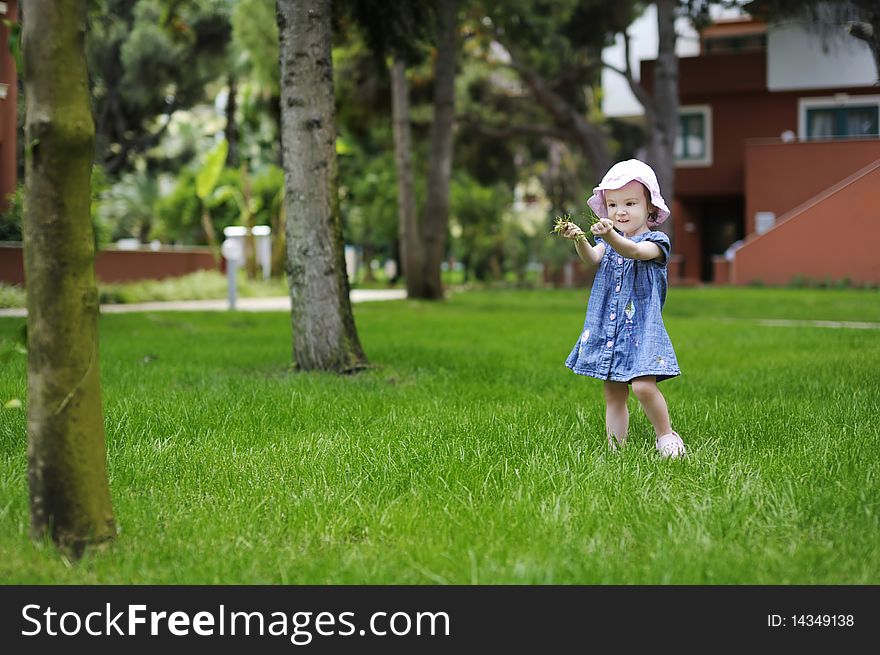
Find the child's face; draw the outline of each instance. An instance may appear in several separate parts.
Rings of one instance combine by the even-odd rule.
[[[613,222],[615,227],[627,236],[633,236],[648,231],[647,221],[653,206],[648,202],[646,188],[639,181],[632,181],[620,188],[612,190],[605,190],[604,194],[608,216]]]

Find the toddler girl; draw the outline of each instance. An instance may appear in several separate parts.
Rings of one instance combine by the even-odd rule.
[[[654,171],[646,163],[633,159],[614,164],[587,202],[601,220],[589,228],[596,237],[596,247],[580,237],[584,231],[570,222],[561,235],[574,240],[578,254],[594,277],[583,330],[565,364],[574,372],[603,380],[606,405],[606,431],[609,444],[613,451],[626,443],[629,419],[627,401],[630,385],[655,430],[657,451],[664,457],[680,457],[686,453],[682,439],[671,427],[667,405],[657,386],[658,382],[681,374],[675,354],[661,316],[667,288],[667,264],[670,252],[668,235],[654,230],[671,214],[661,194]]]

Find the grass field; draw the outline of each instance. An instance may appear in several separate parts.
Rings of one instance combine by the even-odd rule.
[[[73,566],[28,538],[25,409],[0,409],[0,581],[5,583],[476,584],[498,583],[681,584],[880,583],[880,427],[880,330],[761,325],[754,318],[880,322],[880,293],[873,291],[742,289],[672,289],[664,313],[684,376],[662,383],[674,426],[691,449],[685,461],[660,461],[653,449],[652,429],[632,398],[630,443],[620,455],[605,451],[601,382],[573,375],[562,365],[583,324],[584,291],[480,292],[457,294],[443,304],[403,301],[355,305],[358,330],[374,369],[352,377],[291,373],[288,314],[168,313],[107,315],[101,319],[102,372],[111,490],[121,535],[110,548]],[[13,397],[25,400],[25,357],[13,352],[0,367],[0,407]],[[0,350],[9,345],[24,319],[0,318]]]

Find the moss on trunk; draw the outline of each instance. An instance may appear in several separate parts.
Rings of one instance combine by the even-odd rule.
[[[36,539],[49,535],[57,545],[76,558],[90,544],[111,540],[116,533],[109,492],[98,358],[98,299],[94,269],[94,241],[90,213],[90,179],[94,148],[94,126],[90,106],[84,48],[86,0],[34,0],[29,3],[23,26],[26,110],[26,189],[24,215],[24,246],[28,317],[28,463],[32,534]]]

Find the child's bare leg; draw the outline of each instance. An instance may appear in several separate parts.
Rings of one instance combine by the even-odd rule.
[[[672,433],[667,404],[662,394],[658,389],[655,376],[644,376],[636,378],[632,381],[633,392],[639,401],[654,429],[657,437]]]
[[[604,386],[604,393],[606,404],[606,432],[609,444],[614,447],[613,438],[621,447],[627,438],[629,415],[627,405],[627,400],[629,393],[629,386],[625,383],[605,381]]]

